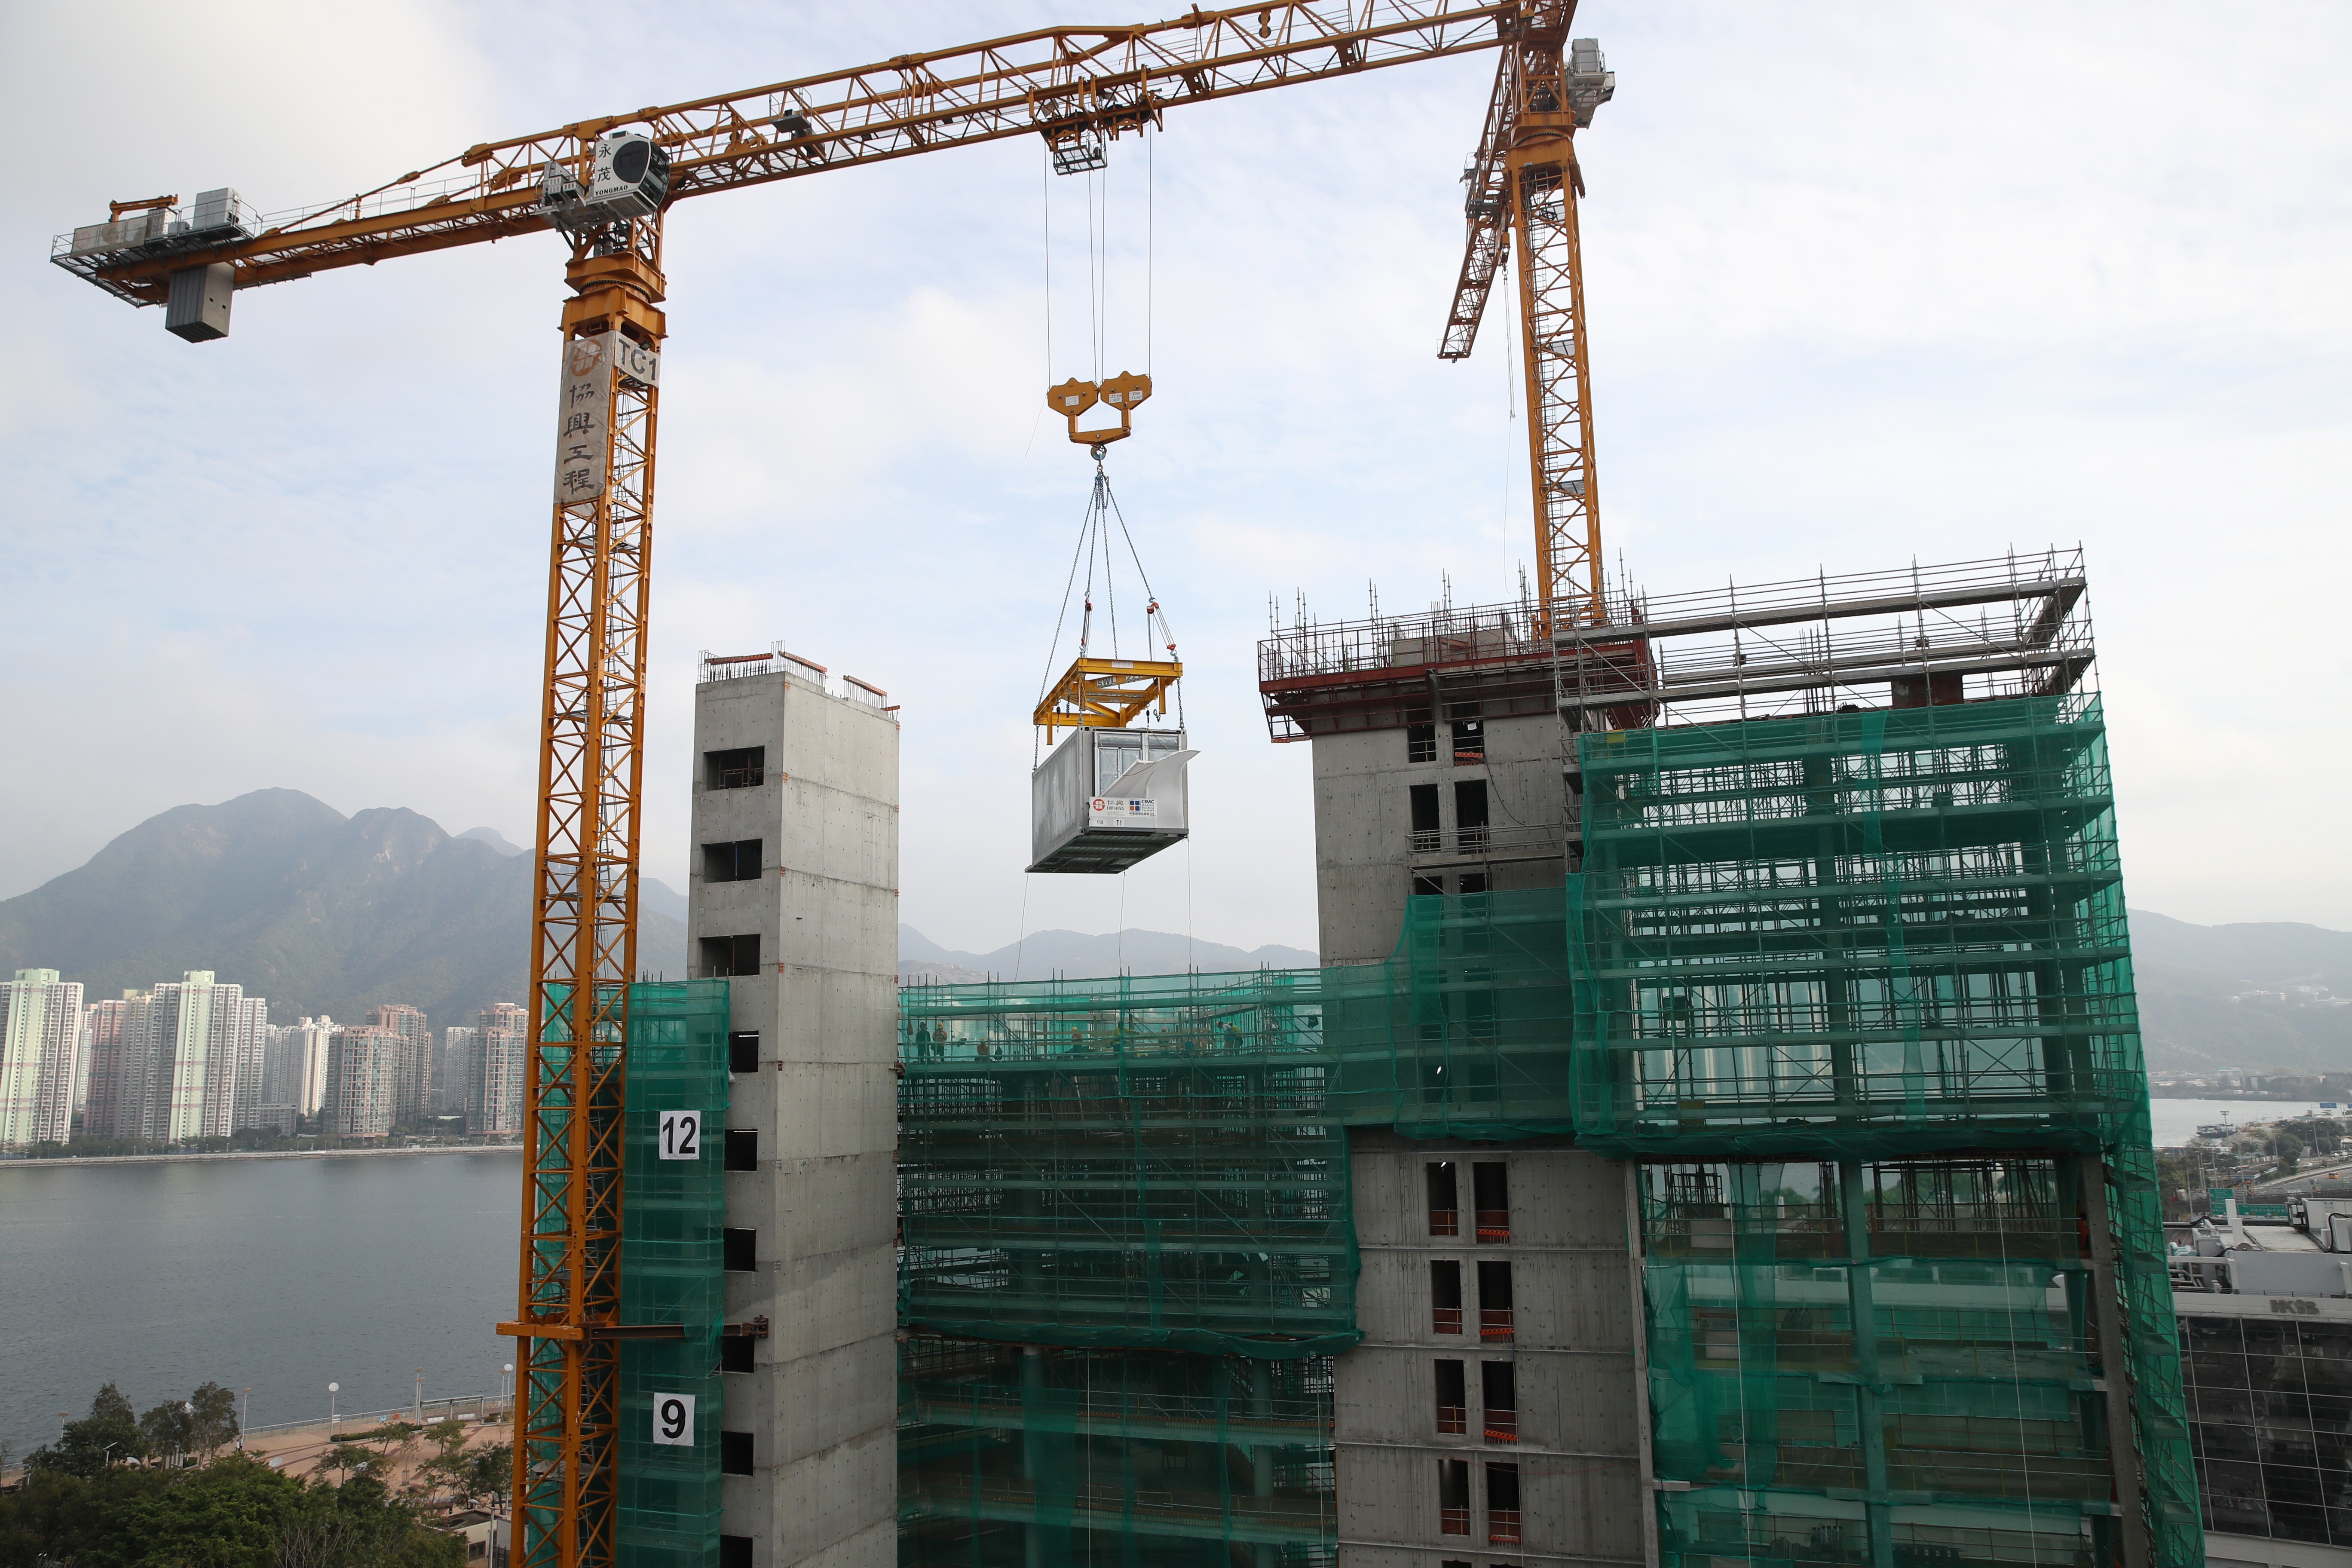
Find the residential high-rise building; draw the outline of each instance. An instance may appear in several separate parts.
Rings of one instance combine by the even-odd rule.
[[[373,1026],[391,1030],[400,1042],[394,1055],[393,1113],[394,1125],[413,1124],[422,1119],[435,1100],[433,1041],[426,1015],[409,1004],[384,1004],[373,1008]]]
[[[470,1032],[465,1110],[469,1133],[519,1133],[522,1128],[529,1037],[525,1007],[501,1002],[480,1011],[478,1026]]]
[[[150,1080],[150,996],[146,991],[126,990],[120,998],[104,999],[90,1005],[86,1027],[89,1037],[88,1084],[83,1120],[84,1135],[94,1138],[142,1139],[146,1089]]]
[[[147,1068],[152,1079],[145,1091],[141,1136],[152,1141],[172,1142],[228,1135],[238,1128],[238,1113],[257,1105],[267,1026],[266,999],[245,997],[241,985],[218,984],[213,971],[190,971],[181,982],[159,984],[152,989],[148,1015]]]
[[[467,1114],[472,1093],[472,1063],[475,1042],[480,1033],[477,1026],[453,1026],[444,1027],[436,1078],[440,1087],[436,1104],[441,1114]]]
[[[81,1023],[82,984],[61,982],[55,969],[20,969],[12,982],[0,983],[0,1148],[66,1141],[69,1131]]]
[[[289,1106],[305,1119],[317,1116],[324,1098],[330,1045],[338,1026],[330,1016],[302,1016],[293,1025],[270,1028],[262,1096],[263,1104]]]
[[[405,1041],[399,1029],[378,1025],[347,1026],[334,1032],[331,1037],[321,1112],[323,1131],[340,1137],[383,1137],[394,1127]]]

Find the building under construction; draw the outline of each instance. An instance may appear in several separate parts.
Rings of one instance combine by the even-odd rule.
[[[2141,1066],[2110,780],[2080,556],[2053,554],[1613,604],[1607,620],[1551,632],[1527,605],[1279,629],[1260,651],[1273,734],[1313,747],[1322,969],[911,989],[901,994],[898,1520],[905,1564],[1176,1563],[1450,1568],[1471,1563],[2192,1564],[2202,1553]]]

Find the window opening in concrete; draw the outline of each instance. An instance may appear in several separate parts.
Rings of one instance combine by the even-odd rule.
[[[1507,1261],[1483,1261],[1477,1264],[1477,1283],[1480,1300],[1479,1316],[1480,1335],[1483,1340],[1507,1340],[1514,1337],[1511,1274],[1511,1265]]]
[[[1444,889],[1443,876],[1416,874],[1412,879],[1412,891],[1413,896],[1444,896]]]
[[[1456,708],[1457,716],[1451,724],[1453,762],[1457,765],[1483,764],[1487,760],[1482,718],[1460,716],[1466,709]],[[1467,705],[1466,712],[1476,712],[1475,705]]]
[[[1489,803],[1487,780],[1457,780],[1454,786],[1459,850],[1465,854],[1475,853],[1486,848],[1489,821]]]
[[[1521,1525],[1518,1466],[1515,1463],[1490,1463],[1486,1466],[1488,1539],[1490,1544],[1517,1544],[1521,1539]]]
[[[1433,1237],[1454,1237],[1459,1235],[1459,1195],[1456,1163],[1450,1161],[1430,1162],[1426,1167],[1429,1220],[1429,1234]]]
[[[1439,1459],[1439,1500],[1441,1533],[1466,1536],[1469,1532],[1469,1486],[1468,1461],[1460,1459]]]
[[[1407,742],[1409,763],[1433,763],[1436,761],[1436,726],[1432,721],[1408,722],[1405,730]]]
[[[720,1435],[720,1470],[723,1475],[749,1476],[754,1473],[754,1435],[751,1432],[722,1431]]]
[[[759,1169],[757,1129],[730,1129],[725,1130],[724,1169],[732,1172],[751,1172]]]
[[[1441,848],[1441,832],[1438,786],[1434,783],[1409,785],[1412,837],[1411,847],[1414,852],[1433,852]]]
[[[1482,1362],[1483,1434],[1487,1443],[1517,1444],[1515,1363],[1509,1361]]]
[[[716,978],[753,975],[760,972],[760,936],[755,932],[737,935],[702,938],[700,942],[700,973],[696,978]]]
[[[705,882],[724,882],[755,880],[761,876],[762,858],[762,839],[753,838],[702,845]]]
[[[708,787],[714,790],[755,787],[764,784],[764,745],[705,752]]]
[[[757,1230],[751,1228],[726,1227],[722,1230],[723,1268],[730,1272],[757,1272]]]
[[[753,1568],[753,1537],[722,1534],[719,1538],[719,1568]]]
[[[743,1334],[729,1334],[719,1337],[721,1372],[732,1373],[751,1373],[754,1370],[754,1342],[751,1336]]]
[[[1476,1238],[1481,1244],[1507,1242],[1511,1237],[1507,1165],[1504,1162],[1475,1162],[1472,1168]]]
[[[757,1030],[730,1032],[729,1040],[729,1071],[735,1075],[752,1075],[760,1070],[760,1034]]]
[[[1465,872],[1459,877],[1459,892],[1465,895],[1482,894],[1488,891],[1488,878],[1485,872],[1474,873]]]
[[[1464,1363],[1460,1360],[1442,1359],[1435,1362],[1435,1430],[1441,1434],[1466,1434],[1466,1381]]]
[[[1433,1310],[1433,1332],[1444,1334],[1460,1334],[1463,1331],[1462,1279],[1461,1265],[1457,1260],[1432,1260],[1430,1265]]]

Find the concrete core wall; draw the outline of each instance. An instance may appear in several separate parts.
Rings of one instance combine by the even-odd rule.
[[[1485,878],[1485,891],[1562,886],[1563,865],[1556,836],[1569,816],[1564,776],[1573,754],[1571,738],[1556,714],[1484,719],[1484,760],[1456,761],[1453,720],[1434,725],[1434,761],[1412,762],[1412,737],[1403,728],[1319,736],[1312,742],[1320,953],[1325,963],[1374,963],[1391,956],[1402,931],[1404,904],[1418,878],[1428,879],[1425,890],[1454,894],[1474,889],[1463,878]],[[1483,782],[1488,802],[1489,842],[1484,849],[1464,847],[1456,784]],[[1433,785],[1438,810],[1437,839],[1416,848],[1411,790]],[[1530,828],[1553,830],[1546,846],[1528,843]]]
[[[1632,1166],[1575,1149],[1567,1138],[1482,1143],[1412,1140],[1382,1129],[1351,1132],[1352,1196],[1362,1265],[1357,1304],[1364,1342],[1336,1363],[1335,1451],[1341,1568],[1439,1568],[1444,1562],[1623,1564],[1654,1562],[1637,1271],[1629,1239]],[[1481,1239],[1474,1202],[1474,1164],[1501,1163],[1507,1188],[1507,1237]],[[1497,1542],[1490,1531],[1489,1465],[1517,1465],[1520,1489],[1519,1541]],[[1511,1363],[1517,1442],[1493,1439],[1482,1396],[1484,1362]],[[1454,1163],[1459,1197],[1456,1235],[1433,1234],[1426,1169],[1440,1160]],[[1507,1331],[1483,1318],[1479,1263],[1508,1264],[1512,1310]],[[1465,1393],[1463,1433],[1439,1430],[1439,1362],[1462,1363]],[[1459,1265],[1462,1331],[1443,1332],[1433,1291],[1433,1261]],[[1467,1465],[1466,1520],[1447,1521],[1441,1510],[1441,1466],[1458,1459]]]
[[[723,1534],[749,1538],[756,1567],[887,1568],[896,1562],[895,1329],[898,744],[896,717],[792,672],[705,682],[697,689],[688,955],[698,975],[734,969],[730,1029],[755,1036],[759,1070],[732,1078],[729,1130],[757,1132],[756,1168],[727,1174],[727,1226],[752,1233],[752,1270],[728,1275],[729,1321],[767,1318],[771,1337],[753,1342],[752,1370],[727,1378],[723,1429],[752,1435],[752,1471],[723,1480]],[[764,748],[760,783],[717,788],[709,753]],[[705,847],[759,840],[755,875],[747,850],[733,873],[716,877]],[[758,937],[756,958],[740,948],[719,967],[705,939]]]

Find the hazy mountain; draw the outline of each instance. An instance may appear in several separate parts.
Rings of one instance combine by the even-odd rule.
[[[107,845],[83,867],[0,905],[0,968],[49,966],[103,997],[205,967],[269,999],[273,1022],[324,1012],[352,1021],[380,1002],[407,1002],[425,1009],[436,1026],[467,1021],[491,1001],[523,1001],[527,984],[530,872],[529,859],[474,837],[452,837],[429,819],[407,809],[374,808],[348,817],[301,792],[273,788],[213,805],[183,805],[152,818]],[[648,909],[640,915],[640,968],[677,975],[685,972],[683,924]]]
[[[496,829],[486,826],[478,826],[456,836],[459,838],[485,843],[502,855],[509,857],[523,855],[527,852],[523,847],[513,844]]]
[[[683,925],[688,918],[688,905],[686,897],[659,880],[640,874],[639,895],[645,910],[668,917]],[[522,856],[529,852],[507,839],[494,828],[485,826],[468,829],[457,837],[484,843],[506,856]]]
[[[2352,995],[2352,934],[2295,922],[2257,922],[2201,926],[2136,909],[2129,913],[2145,1049],[2151,1068],[2190,1071],[2213,1068],[2291,1068],[2327,1071],[2352,1070],[2352,1006],[2329,1005],[2332,997]]]
[[[1124,971],[1135,974],[1182,973],[1190,966],[1207,973],[1268,967],[1313,967],[1319,960],[1310,952],[1274,944],[1247,951],[1181,934],[1130,929],[1119,933],[1096,935],[1059,930],[1030,933],[1024,941],[983,954],[942,949],[908,924],[899,926],[899,973],[902,979],[953,984],[988,979],[1042,978],[1057,973],[1073,978],[1106,977]]]

